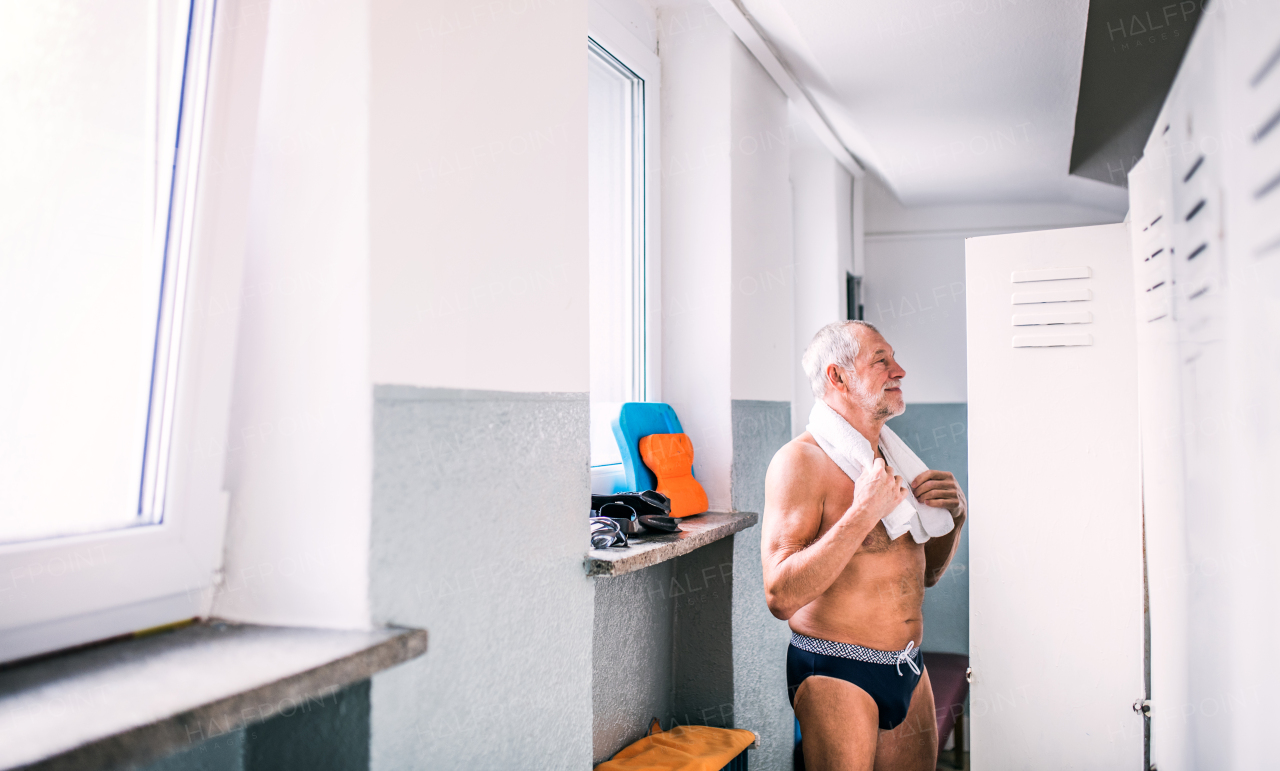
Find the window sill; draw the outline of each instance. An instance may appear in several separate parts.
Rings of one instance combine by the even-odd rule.
[[[584,565],[588,576],[607,577],[626,574],[675,558],[752,526],[758,522],[758,514],[750,512],[709,512],[681,519],[680,526],[683,532],[657,535],[649,534],[631,536],[628,548],[590,549]]]
[[[308,701],[333,696],[340,688],[425,653],[428,635],[424,630],[392,628],[367,631],[346,631],[242,625],[213,621],[154,635],[112,642],[0,669],[0,730],[6,738],[0,745],[0,768],[93,769],[150,762],[207,739],[305,706]]]

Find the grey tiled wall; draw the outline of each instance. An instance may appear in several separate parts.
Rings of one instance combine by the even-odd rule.
[[[790,634],[788,625],[770,614],[764,599],[760,544],[760,524],[734,535],[733,565],[734,689],[735,727],[756,731],[762,738],[762,748],[749,753],[751,771],[791,769],[794,718],[786,693],[785,660]],[[733,439],[732,496],[735,509],[763,513],[765,474],[775,452],[791,439],[791,403],[780,401],[733,400],[732,407]]]
[[[374,466],[369,593],[374,623],[427,628],[431,644],[425,656],[373,677],[371,768],[382,771],[537,767],[551,769],[588,768],[592,752],[592,629],[594,586],[582,566],[589,539],[588,404],[586,393],[522,393],[383,386],[374,387]]]
[[[905,413],[889,422],[889,426],[909,445],[930,468],[952,472],[966,494],[968,490],[967,425],[967,403],[948,403],[944,404],[909,404]],[[937,585],[926,590],[924,605],[925,635],[921,649],[928,651],[968,654],[969,618],[968,533],[966,528],[950,568]]]

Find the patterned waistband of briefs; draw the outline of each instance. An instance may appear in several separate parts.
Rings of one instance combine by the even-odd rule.
[[[791,641],[792,645],[802,650],[816,654],[834,656],[859,661],[893,666],[899,661],[900,651],[884,651],[862,647],[858,645],[813,638],[793,631]],[[920,648],[912,648],[907,656],[912,659],[918,658]]]

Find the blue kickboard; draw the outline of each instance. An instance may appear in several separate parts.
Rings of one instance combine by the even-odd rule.
[[[628,402],[623,404],[612,424],[613,433],[618,443],[626,477],[628,491],[656,490],[656,478],[643,462],[639,450],[638,443],[641,438],[653,434],[685,433],[675,413],[669,404],[653,402]]]

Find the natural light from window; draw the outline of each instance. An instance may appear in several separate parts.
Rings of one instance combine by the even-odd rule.
[[[165,266],[165,250],[190,4],[163,0],[112,0],[108,3],[9,0],[0,3],[0,273],[0,535],[0,543],[99,531],[154,521],[158,511],[142,504],[144,463]]]
[[[644,81],[594,41],[589,41],[588,98],[590,306],[590,361],[592,418],[591,465],[602,466],[622,462],[609,423],[620,402],[645,400],[645,159]]]

